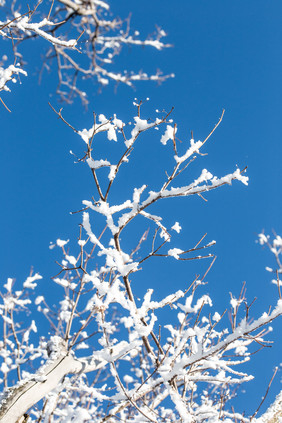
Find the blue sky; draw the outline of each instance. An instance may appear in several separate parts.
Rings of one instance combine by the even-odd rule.
[[[270,284],[271,276],[264,269],[266,265],[273,265],[273,258],[254,242],[263,228],[268,232],[282,233],[281,159],[282,155],[281,98],[282,51],[281,46],[282,32],[281,21],[282,5],[280,1],[247,0],[225,1],[220,0],[136,1],[122,0],[112,6],[113,12],[125,18],[132,11],[131,26],[145,35],[153,31],[156,23],[168,33],[167,41],[175,47],[159,52],[149,49],[124,49],[116,62],[116,68],[136,69],[152,72],[159,68],[165,73],[175,72],[176,77],[159,86],[152,83],[138,83],[135,90],[119,85],[115,93],[113,84],[97,93],[97,86],[87,83],[86,87],[90,101],[88,111],[84,110],[79,101],[64,106],[65,117],[79,129],[92,127],[92,110],[110,117],[115,113],[125,121],[134,115],[133,98],[151,100],[144,107],[144,116],[154,118],[154,110],[175,108],[173,117],[179,128],[178,137],[184,140],[189,138],[192,129],[196,139],[203,139],[218,120],[224,107],[226,111],[223,121],[205,149],[208,154],[190,171],[191,178],[197,176],[200,169],[205,168],[218,176],[233,172],[237,165],[242,168],[248,165],[249,187],[237,183],[209,193],[207,203],[198,198],[184,199],[164,204],[162,212],[168,222],[179,221],[183,229],[179,238],[179,246],[189,246],[207,232],[207,239],[218,241],[213,251],[219,257],[208,277],[207,291],[213,298],[215,309],[223,311],[230,297],[229,292],[239,295],[243,280],[247,282],[247,299],[258,298],[253,310],[255,316],[276,301],[276,288]],[[2,144],[0,162],[1,200],[1,277],[4,284],[7,277],[13,277],[20,281],[26,277],[31,267],[43,275],[42,289],[52,298],[52,286],[49,278],[56,273],[55,253],[48,249],[49,241],[76,236],[79,216],[70,216],[69,211],[80,209],[82,199],[90,199],[92,187],[87,168],[74,164],[68,150],[81,153],[83,146],[79,138],[58,120],[48,105],[48,101],[59,108],[56,96],[50,96],[56,85],[55,73],[45,74],[39,86],[37,72],[44,42],[34,41],[23,49],[28,77],[21,77],[22,84],[13,86],[12,92],[2,96],[13,113],[1,108],[1,136]],[[270,338],[276,341],[272,349],[267,348],[252,359],[250,367],[257,380],[245,386],[246,392],[236,402],[250,413],[256,408],[271,376],[274,366],[281,362],[281,321],[276,321]],[[186,263],[159,278],[159,271],[155,264],[149,269],[156,292],[165,285],[169,293],[171,281],[181,284],[184,278],[191,280],[197,271],[196,264]],[[136,173],[146,173],[147,178],[153,177],[160,161],[158,150],[153,149],[149,158],[140,150],[140,160],[136,161]],[[281,388],[279,372],[265,405],[269,404]],[[1,41],[3,54],[9,45]]]

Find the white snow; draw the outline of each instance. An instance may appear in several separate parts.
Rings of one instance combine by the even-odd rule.
[[[4,284],[4,288],[8,291],[10,292],[12,288],[13,280],[12,278],[8,278],[7,281],[7,282],[8,283]]]
[[[65,257],[71,265],[76,266],[77,260],[74,256],[65,255]]]
[[[111,165],[109,161],[101,159],[102,160],[93,160],[92,158],[88,158],[86,161],[88,165],[91,169],[98,169],[106,166],[110,166]]]
[[[177,233],[181,233],[180,232],[182,228],[179,223],[180,222],[175,222],[175,224],[170,228],[173,230],[177,232]]]
[[[29,276],[23,284],[23,287],[26,288],[32,289],[36,288],[37,284],[35,283],[34,282],[43,278],[42,277],[40,274],[36,273],[35,275],[31,276]]]
[[[18,80],[12,76],[16,74],[21,74],[27,76],[27,72],[22,69],[21,69],[19,64],[15,64],[17,65],[11,65],[7,68],[0,67],[0,90],[10,91],[9,87],[6,85],[8,81],[11,81],[15,83]]]
[[[57,239],[56,242],[57,246],[62,247],[64,247],[69,241],[70,240],[65,240]]]
[[[195,142],[194,139],[191,139],[190,142],[190,147],[189,147],[184,155],[180,157],[176,155],[174,157],[176,162],[178,163],[182,163],[185,161],[194,154],[197,153],[199,153],[199,150],[203,144],[201,141],[199,141]]]
[[[174,131],[174,128],[172,126],[168,125],[167,124],[166,130],[164,134],[163,136],[162,134],[161,140],[160,140],[163,145],[166,145],[168,140],[173,140],[174,136],[174,135],[177,131],[177,129],[176,127]]]
[[[184,251],[178,248],[174,248],[167,251],[169,252],[167,253],[168,255],[173,257],[178,260],[179,259],[179,255],[183,253],[184,253]]]

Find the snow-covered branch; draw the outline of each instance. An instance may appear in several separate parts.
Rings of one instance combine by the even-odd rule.
[[[51,61],[56,63],[59,82],[57,92],[64,101],[71,102],[73,96],[79,96],[84,104],[87,104],[87,95],[80,87],[80,81],[85,78],[96,80],[100,85],[105,86],[111,82],[122,83],[132,86],[134,81],[155,81],[159,83],[174,75],[163,75],[159,70],[154,74],[150,75],[145,72],[135,72],[124,69],[118,71],[113,68],[114,60],[124,46],[140,46],[161,50],[171,46],[161,41],[166,35],[164,30],[158,28],[153,36],[143,39],[140,36],[138,31],[131,31],[129,19],[122,20],[109,14],[110,6],[106,1],[84,0],[79,1],[73,0],[56,0],[49,5],[40,1],[32,11],[27,4],[25,13],[20,12],[24,6],[16,1],[10,2],[10,13],[9,17],[0,21],[0,35],[4,39],[11,39],[13,43],[13,50],[16,57],[20,56],[20,45],[32,38],[40,38],[47,42],[44,61],[42,70],[49,69]]]
[[[27,74],[25,71],[20,68],[19,64],[15,64],[17,65],[11,65],[6,68],[0,67],[0,91],[4,90],[6,91],[10,91],[10,89],[7,85],[8,81],[12,81],[14,84],[17,80],[15,76],[21,74],[26,76]]]
[[[68,353],[65,342],[61,338],[54,336],[47,345],[47,349],[49,357],[45,364],[34,374],[29,375],[28,377],[21,381],[11,388],[4,391],[1,396],[0,419],[1,423],[8,423],[17,422],[26,412],[30,408],[53,390],[62,382],[63,378],[71,374],[80,374],[95,371],[106,366],[110,362],[119,358],[121,350],[123,356],[131,347],[128,346],[112,349],[110,353],[104,352],[104,359],[97,358],[95,356],[77,359],[73,355]],[[108,357],[108,361],[104,360]]]
[[[51,35],[44,27],[50,27],[54,26],[54,22],[48,21],[45,17],[41,22],[35,23],[29,23],[29,16],[23,16],[23,17],[19,14],[15,14],[15,18],[11,21],[4,22],[0,22],[1,28],[8,28],[11,30],[16,29],[24,34],[30,35],[33,34],[37,35],[42,38],[54,45],[60,46],[66,48],[75,49],[77,42],[76,40],[67,40],[69,41],[62,40]],[[3,30],[0,33],[3,37],[8,36]]]
[[[10,65],[6,68],[0,66],[0,91],[11,91],[8,85],[7,84],[10,80],[14,83],[16,83],[18,79],[20,74],[21,74],[25,76],[28,74],[20,67],[20,64]],[[4,102],[0,96],[0,100],[8,110],[9,110],[5,103]]]
[[[177,125],[172,125],[171,111],[151,120],[142,118],[142,103],[135,103],[137,111],[130,126],[115,115],[111,120],[101,114],[94,117],[94,124],[90,129],[76,130],[62,115],[61,111],[55,113],[83,140],[86,151],[79,161],[88,166],[97,194],[90,200],[83,200],[82,218],[76,250],[69,246],[69,240],[58,239],[50,248],[60,248],[63,256],[59,272],[52,280],[61,287],[63,295],[56,312],[41,295],[34,300],[38,312],[46,317],[56,335],[49,342],[42,338],[37,349],[30,346],[30,339],[38,334],[35,322],[31,321],[23,335],[19,334],[16,316],[31,304],[25,300],[27,290],[35,290],[40,274],[30,275],[23,284],[23,289],[14,290],[14,280],[8,280],[1,310],[5,331],[1,354],[3,362],[1,367],[5,392],[0,410],[1,422],[15,422],[28,411],[38,420],[62,421],[75,415],[82,421],[100,422],[132,419],[136,421],[191,421],[195,422],[240,419],[246,423],[251,420],[239,413],[233,413],[228,405],[232,395],[231,387],[251,380],[253,376],[240,370],[240,365],[249,361],[256,345],[267,346],[265,326],[282,314],[281,298],[273,311],[252,321],[243,289],[238,299],[231,297],[230,324],[223,325],[225,311],[209,313],[204,310],[212,308],[212,300],[207,294],[197,295],[214,260],[210,262],[203,276],[198,276],[186,289],[173,289],[170,294],[157,299],[150,285],[145,287],[143,298],[138,299],[133,282],[135,274],[145,267],[148,260],[157,260],[161,257],[170,260],[210,260],[215,256],[209,252],[215,241],[204,241],[206,234],[194,245],[184,249],[175,245],[175,237],[182,229],[178,221],[170,229],[160,216],[152,213],[152,206],[161,200],[179,197],[199,196],[237,180],[247,186],[248,178],[239,169],[218,179],[204,168],[195,179],[187,171],[189,165],[204,157],[203,150],[207,145],[206,141],[179,141],[176,137]],[[160,165],[159,189],[152,191],[145,183],[134,189],[134,174],[130,182],[133,187],[130,197],[116,204],[112,202],[112,191],[118,183],[117,177],[124,169],[129,160],[134,160],[136,143],[142,143],[142,138],[147,131],[154,135],[160,148],[166,149],[171,169],[163,180],[165,162]],[[146,228],[133,251],[126,250],[126,238],[134,228],[137,218],[155,229],[150,236]],[[96,136],[105,137],[105,154],[95,148]],[[165,307],[175,316],[164,323],[160,313]],[[109,142],[117,142],[117,156],[107,154]],[[32,405],[45,397],[43,409],[37,411]],[[38,371],[27,373],[27,366],[32,364]],[[103,221],[100,232],[96,223],[99,219]],[[45,364],[37,366],[38,359],[44,358]],[[16,375],[19,383],[10,383]],[[176,187],[175,182],[177,178],[182,182]],[[261,235],[261,241],[270,241]],[[82,357],[80,350],[86,351]]]

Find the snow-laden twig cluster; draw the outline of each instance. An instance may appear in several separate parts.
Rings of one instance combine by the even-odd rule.
[[[115,58],[124,46],[137,46],[149,47],[161,50],[169,46],[162,41],[166,33],[158,27],[156,33],[150,37],[142,39],[138,31],[131,32],[129,19],[125,20],[112,16],[108,2],[93,0],[56,0],[51,2],[46,2],[39,1],[31,11],[27,3],[25,7],[22,1],[10,1],[10,13],[0,20],[0,36],[5,40],[10,39],[13,43],[14,56],[20,57],[20,46],[22,42],[35,38],[41,38],[47,42],[42,70],[49,70],[51,62],[55,62],[57,66],[58,78],[57,92],[63,100],[70,102],[75,95],[79,96],[84,104],[88,104],[86,94],[82,87],[82,80],[91,78],[96,80],[102,87],[113,81],[117,83],[124,83],[131,86],[135,81],[144,80],[151,80],[159,83],[174,75],[164,75],[159,71],[151,75],[141,71],[136,72],[123,69],[119,71],[111,69]]]
[[[4,90],[6,91],[10,91],[10,89],[7,85],[8,82],[11,81],[14,83],[17,82],[15,75],[22,74],[26,76],[27,74],[26,72],[21,69],[19,64],[15,64],[17,65],[10,65],[6,68],[0,67],[0,91]]]
[[[0,91],[11,91],[8,85],[7,85],[10,80],[14,83],[18,82],[17,81],[17,77],[21,74],[27,77],[27,73],[19,66],[21,65],[17,63],[14,65],[9,65],[9,66],[5,68],[1,66],[0,67]],[[9,110],[4,102],[0,96],[0,100],[5,107]]]
[[[6,388],[8,385],[9,374],[16,371],[18,380],[22,380],[21,366],[28,361],[32,361],[42,356],[42,351],[41,347],[35,347],[30,340],[31,333],[37,333],[37,327],[34,319],[30,319],[28,326],[23,331],[19,322],[15,321],[15,315],[27,315],[30,305],[32,304],[30,292],[36,288],[38,280],[42,278],[39,274],[35,274],[29,276],[22,285],[22,289],[13,290],[14,281],[9,277],[1,294],[0,314],[3,322],[3,338],[1,341],[0,355],[2,359],[1,368],[2,377],[1,381]]]
[[[280,235],[274,234],[274,235],[271,240],[270,235],[265,235],[263,232],[258,235],[258,240],[259,244],[263,246],[267,246],[272,254],[274,255],[276,263],[276,267],[275,268],[269,267],[267,265],[266,270],[269,272],[275,275],[275,277],[272,281],[272,283],[277,284],[280,292],[280,281],[279,276],[282,272],[282,265],[281,261],[282,255],[282,238]]]
[[[1,423],[15,422],[30,408],[31,421],[68,422],[106,422],[129,421],[136,422],[180,422],[251,421],[246,417],[229,406],[234,386],[250,380],[252,376],[241,370],[240,365],[248,361],[257,344],[258,349],[265,345],[266,326],[282,313],[282,300],[271,310],[255,320],[250,318],[250,309],[242,291],[239,298],[231,297],[230,323],[223,324],[224,311],[219,313],[211,309],[213,300],[206,294],[196,295],[203,288],[206,275],[213,263],[215,257],[209,251],[216,241],[205,242],[205,235],[193,246],[183,249],[175,245],[174,236],[182,230],[178,221],[169,229],[160,216],[152,213],[152,206],[161,200],[176,197],[202,196],[209,191],[237,180],[246,185],[249,179],[239,169],[222,177],[216,177],[204,168],[195,179],[185,174],[190,164],[201,157],[203,149],[213,130],[203,142],[192,139],[183,143],[180,155],[176,124],[172,126],[171,111],[149,121],[141,117],[141,103],[136,103],[137,111],[130,127],[116,116],[108,120],[104,115],[94,116],[94,125],[89,129],[77,130],[68,123],[59,111],[58,115],[83,141],[87,151],[81,159],[90,169],[96,191],[92,199],[83,201],[82,220],[76,247],[68,240],[58,239],[50,248],[60,248],[63,256],[59,273],[52,279],[62,290],[62,296],[53,309],[40,294],[34,301],[37,311],[47,318],[53,335],[49,342],[41,340],[35,348],[30,340],[30,333],[37,335],[34,320],[23,333],[16,321],[16,312],[30,307],[30,299],[24,295],[25,290],[34,290],[40,275],[32,275],[24,282],[22,290],[12,289],[13,281],[8,279],[0,308],[6,335],[0,349],[2,381],[6,388],[0,408]],[[130,160],[134,160],[135,146],[142,142],[143,132],[150,132],[171,157],[172,168],[154,192],[144,184],[133,189],[130,198],[117,204],[112,202],[112,191],[119,183],[118,176]],[[160,260],[159,256],[168,260],[210,260],[206,271],[180,289],[174,281],[171,294],[163,296],[155,294],[150,281],[143,281],[144,296],[137,298],[134,275],[143,270],[148,260]],[[143,219],[147,228],[134,249],[128,250],[126,240],[137,219]],[[95,146],[96,138],[105,137],[105,155],[97,155]],[[109,142],[117,142],[119,154],[115,159],[106,155]],[[38,356],[47,360],[37,371],[27,373],[29,364],[36,366]],[[32,407],[43,397],[43,407]],[[104,221],[101,227],[97,223],[100,218]],[[162,176],[163,162],[159,169]]]

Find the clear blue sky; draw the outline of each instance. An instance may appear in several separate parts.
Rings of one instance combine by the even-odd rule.
[[[153,110],[175,107],[173,118],[179,125],[179,138],[188,139],[192,129],[196,139],[203,139],[217,121],[224,107],[226,111],[223,122],[210,141],[207,150],[208,156],[199,161],[190,177],[196,177],[202,166],[218,176],[235,171],[236,165],[242,168],[248,165],[249,187],[237,183],[208,194],[206,203],[199,198],[185,199],[165,204],[163,212],[169,222],[179,221],[183,229],[179,238],[179,247],[190,246],[207,231],[209,240],[217,240],[214,250],[218,258],[208,278],[207,292],[211,295],[216,309],[222,312],[230,298],[229,292],[239,295],[243,280],[247,282],[247,299],[258,298],[252,312],[257,315],[276,300],[276,288],[270,284],[271,276],[264,269],[266,265],[273,265],[273,258],[255,243],[257,235],[263,229],[282,233],[281,157],[282,152],[281,104],[282,76],[282,6],[281,1],[246,0],[226,1],[221,0],[135,1],[121,0],[113,3],[113,12],[125,18],[132,11],[132,28],[140,30],[142,36],[154,31],[155,24],[164,28],[168,35],[167,41],[175,47],[159,52],[149,49],[124,49],[116,63],[116,67],[154,72],[158,67],[165,73],[175,72],[176,77],[159,86],[152,83],[136,83],[136,92],[120,84],[115,94],[113,85],[104,89],[98,95],[96,87],[88,83],[87,90],[90,101],[88,112],[84,110],[78,100],[71,106],[64,106],[65,116],[79,129],[92,127],[92,110],[110,117],[115,113],[125,121],[133,116],[132,99],[151,99],[144,109],[145,117],[154,117]],[[57,97],[48,95],[55,89],[55,73],[45,74],[39,86],[37,71],[40,67],[41,52],[45,42],[33,41],[24,49],[28,78],[21,76],[22,84],[13,86],[12,93],[2,96],[12,110],[10,114],[1,107],[1,131],[0,179],[1,189],[1,277],[4,284],[9,276],[21,281],[28,275],[31,266],[45,277],[41,287],[51,299],[53,290],[49,277],[56,273],[55,254],[48,249],[49,242],[76,236],[79,216],[69,216],[69,211],[79,209],[82,200],[91,198],[92,185],[87,169],[73,163],[69,150],[81,153],[83,146],[79,138],[58,120],[48,105],[48,101],[58,107]],[[256,375],[256,381],[245,386],[247,394],[240,394],[239,406],[251,413],[257,406],[271,376],[274,366],[281,362],[281,333],[282,323],[281,319],[272,326],[276,329],[269,338],[276,341],[274,347],[260,352],[252,361],[251,372]],[[197,267],[187,263],[171,269],[160,280],[157,268],[151,268],[155,290],[166,285],[167,292],[171,291],[171,283],[193,280]],[[144,171],[148,179],[159,164],[159,157],[153,157],[151,166],[143,155],[137,163],[139,172]],[[281,371],[277,376],[265,405],[270,403],[281,388]],[[3,53],[9,45],[0,41]]]

